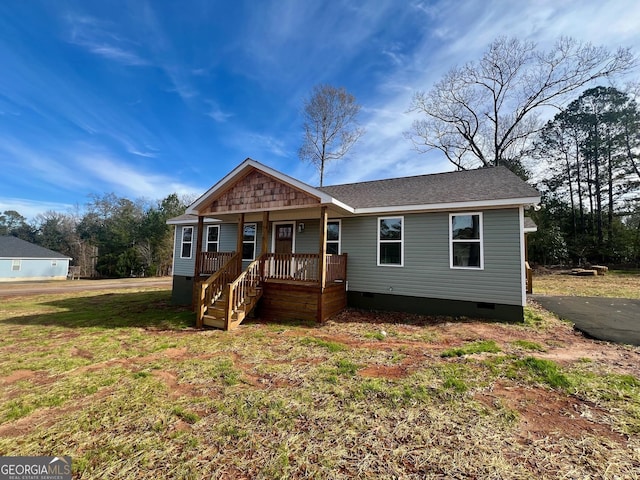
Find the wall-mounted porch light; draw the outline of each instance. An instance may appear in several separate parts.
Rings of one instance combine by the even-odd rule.
[[[298,229],[297,227],[298,233],[300,233],[304,232],[305,228],[305,224],[301,222],[299,223],[298,224]]]

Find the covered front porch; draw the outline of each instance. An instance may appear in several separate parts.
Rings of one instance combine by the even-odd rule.
[[[321,192],[248,159],[194,203],[187,212],[198,217],[195,253],[193,304],[197,313],[197,327],[206,325],[227,329],[235,328],[254,308],[262,319],[295,319],[323,321],[346,307],[347,256],[340,251],[340,219],[350,213]]]
[[[324,263],[320,254],[302,254],[264,253],[242,270],[241,255],[234,252],[200,252],[205,266],[220,265],[210,276],[201,275],[199,281],[194,284],[194,303],[197,315],[197,327],[210,326],[227,330],[236,328],[254,308],[263,320],[290,320],[323,321],[346,307],[346,276],[347,255],[324,254]]]

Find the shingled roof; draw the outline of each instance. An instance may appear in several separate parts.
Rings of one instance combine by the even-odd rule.
[[[539,197],[540,193],[505,167],[501,166],[474,170],[451,172],[345,184],[317,188],[355,209],[398,206],[446,204],[455,203],[516,199]]]
[[[0,236],[0,258],[16,258],[25,259],[29,258],[42,259],[66,259],[71,258],[64,255],[46,248],[33,244],[13,236]]]

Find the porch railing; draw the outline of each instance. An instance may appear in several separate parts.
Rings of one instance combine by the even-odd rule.
[[[262,256],[263,261],[262,274],[265,279],[293,280],[305,282],[319,282],[319,266],[320,254],[299,254],[297,253],[289,254],[267,253]],[[326,257],[326,268],[327,270],[326,281],[331,283],[342,280],[346,280],[346,254],[340,255],[334,255],[328,254]]]
[[[224,265],[234,256],[234,252],[200,252],[200,263],[199,261],[201,275],[210,275],[216,272]]]

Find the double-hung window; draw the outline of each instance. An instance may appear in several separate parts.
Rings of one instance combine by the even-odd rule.
[[[341,223],[339,219],[334,221],[328,221],[327,226],[326,254],[341,254]]]
[[[476,269],[483,269],[483,230],[482,213],[462,213],[458,214],[450,214],[449,218],[450,242],[450,268]]]
[[[207,227],[207,231],[206,252],[219,252],[219,225],[208,225]]]
[[[181,258],[191,258],[192,254],[193,231],[193,227],[189,226],[184,226],[182,232],[181,254]]]
[[[243,239],[243,243],[242,260],[252,261],[255,259],[256,239],[256,235],[257,227],[255,223],[244,224]]]
[[[403,266],[404,257],[403,252],[404,233],[403,229],[404,223],[404,217],[399,216],[395,217],[378,217],[378,265],[381,266]]]
[[[13,260],[12,261],[12,271],[20,271],[21,269],[21,260],[19,259],[15,259]]]

